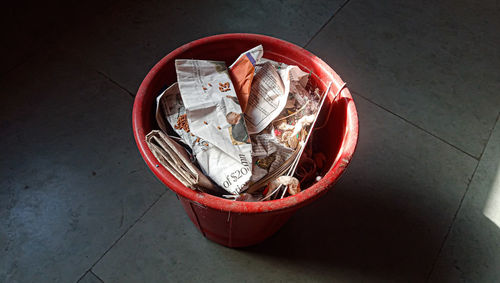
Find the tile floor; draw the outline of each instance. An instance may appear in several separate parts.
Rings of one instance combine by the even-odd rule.
[[[308,1],[185,1],[56,1],[50,4],[10,4],[1,20],[7,39],[1,48],[0,90],[3,102],[0,106],[0,228],[0,282],[241,282],[354,282],[363,281],[500,282],[500,51],[500,4],[496,1],[368,1],[364,0]],[[242,249],[228,249],[202,238],[188,218],[174,194],[153,177],[139,155],[133,140],[130,121],[133,97],[145,75],[158,60],[179,45],[204,36],[229,32],[263,33],[284,39],[306,48],[325,60],[348,82],[359,113],[360,137],[356,154],[346,174],[328,195],[298,212],[276,235],[259,245]]]

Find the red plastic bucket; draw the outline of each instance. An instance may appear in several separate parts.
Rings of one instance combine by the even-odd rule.
[[[348,89],[344,88],[337,99],[332,103],[334,95],[344,83],[339,76],[323,61],[306,50],[288,42],[267,36],[252,34],[224,34],[203,38],[186,44],[171,52],[154,66],[142,83],[135,98],[132,118],[134,135],[140,152],[150,169],[163,183],[177,194],[191,220],[206,238],[228,247],[239,247],[252,245],[260,242],[272,235],[286,222],[295,211],[326,193],[338,179],[348,165],[356,146],[358,135],[358,119],[355,105]],[[278,200],[259,202],[243,202],[228,200],[211,195],[191,190],[183,185],[162,166],[155,166],[159,163],[146,145],[145,136],[152,129],[154,122],[155,99],[162,89],[176,81],[174,60],[182,58],[204,59],[225,61],[228,66],[243,52],[260,44],[264,45],[264,58],[299,66],[302,70],[313,73],[311,79],[324,92],[331,81],[332,85],[325,107],[333,107],[327,125],[316,133],[313,146],[327,156],[327,163],[331,168],[320,181],[296,195]],[[324,110],[318,121],[318,126],[326,117]]]

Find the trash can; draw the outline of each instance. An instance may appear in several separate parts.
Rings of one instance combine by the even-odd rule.
[[[186,44],[169,53],[152,68],[140,86],[134,102],[132,119],[134,136],[140,152],[145,161],[154,174],[169,188],[176,193],[192,222],[206,238],[228,247],[240,247],[253,245],[262,241],[272,235],[282,227],[295,211],[325,194],[334,184],[345,170],[350,161],[356,147],[358,136],[358,120],[356,108],[348,89],[344,88],[334,101],[334,96],[345,82],[323,61],[306,50],[288,42],[268,36],[253,34],[223,34],[203,38]],[[310,72],[312,82],[324,92],[331,81],[333,82],[318,122],[328,121],[325,127],[315,133],[314,146],[326,156],[326,163],[329,170],[321,179],[309,188],[304,188],[296,195],[277,200],[258,202],[245,202],[230,200],[193,190],[183,185],[162,166],[157,166],[158,162],[146,144],[145,137],[153,128],[155,124],[154,113],[155,99],[164,87],[170,85],[176,81],[175,59],[200,59],[225,61],[228,66],[243,52],[260,44],[264,45],[264,57],[291,65],[297,65],[304,71]],[[325,110],[331,107],[331,112]]]

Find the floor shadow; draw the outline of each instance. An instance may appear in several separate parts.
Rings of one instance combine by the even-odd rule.
[[[465,189],[466,175],[471,174],[473,162],[463,167],[455,167],[457,172],[447,172],[441,168],[449,165],[449,160],[456,162],[469,161],[421,132],[379,112],[363,101],[360,113],[360,138],[357,150],[344,176],[327,195],[296,213],[278,233],[259,245],[242,249],[242,251],[293,263],[299,268],[312,265],[321,272],[331,272],[332,276],[349,273],[346,278],[364,280],[425,281],[434,264],[457,209],[461,194]],[[427,152],[423,155],[415,147],[415,143],[429,143]],[[398,134],[402,137],[400,141],[392,141]],[[489,243],[477,243],[484,246]]]
[[[391,198],[386,196],[374,199],[366,197],[360,189],[341,182],[334,190],[321,199],[297,213],[276,235],[259,245],[243,249],[248,252],[259,253],[278,258],[285,258],[300,265],[309,264],[318,266],[326,272],[330,269],[345,269],[355,273],[368,273],[371,278],[408,280],[409,279],[424,279],[425,275],[420,272],[428,267],[435,255],[427,253],[427,245],[435,245],[432,238],[437,237],[428,231],[441,229],[438,224],[427,217],[433,213],[416,211],[407,211]],[[418,260],[427,261],[427,264],[417,263]]]

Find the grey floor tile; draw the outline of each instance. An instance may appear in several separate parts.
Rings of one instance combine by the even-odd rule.
[[[71,58],[55,51],[32,60],[0,79],[0,90],[2,97],[0,108],[1,153],[0,164],[0,271],[0,282],[72,282],[77,280],[139,217],[164,192],[164,188],[147,169],[137,151],[131,128],[131,114],[133,99],[126,93],[93,70],[83,67]]]
[[[3,39],[0,48],[0,61],[2,64],[0,67],[0,76],[32,58],[47,46],[54,43],[60,38],[62,34],[72,34],[75,27],[89,22],[95,15],[95,10],[99,10],[109,8],[113,0],[94,0],[82,1],[68,0],[70,1],[57,0],[46,2],[42,2],[31,0],[24,1],[10,1],[2,3],[2,17],[0,17],[0,30]]]
[[[472,155],[478,157],[486,144],[500,107],[500,54],[498,50],[500,43],[500,7],[496,1],[431,1],[373,1],[351,0],[318,35],[307,48],[326,61],[347,81],[350,88]]]
[[[280,281],[284,282],[325,281],[346,281],[350,282],[382,280],[423,281],[429,272],[474,169],[478,162],[470,157],[362,99],[356,99],[360,120],[360,135],[358,148],[347,173],[332,192],[296,214],[280,232],[260,245],[242,249],[228,249],[204,239],[189,220],[173,193],[166,193],[162,198],[103,258],[92,270],[105,281],[116,282],[161,282],[167,280],[177,282],[204,280],[211,282],[234,282],[243,280],[253,282]]]
[[[431,278],[433,282],[498,282],[500,278],[500,123],[498,122],[494,130],[470,186],[456,220],[439,258]]]
[[[233,32],[261,33],[282,38],[303,46],[320,28],[338,8],[343,0],[327,1],[323,0],[305,1],[196,1],[188,0],[186,1],[121,1],[106,12],[102,12],[100,20],[73,33],[62,42],[63,47],[81,57],[131,91],[135,93],[146,74],[160,59],[179,46],[196,39],[210,35]]]
[[[91,272],[87,272],[77,283],[101,283],[104,282],[100,280],[96,275]]]

